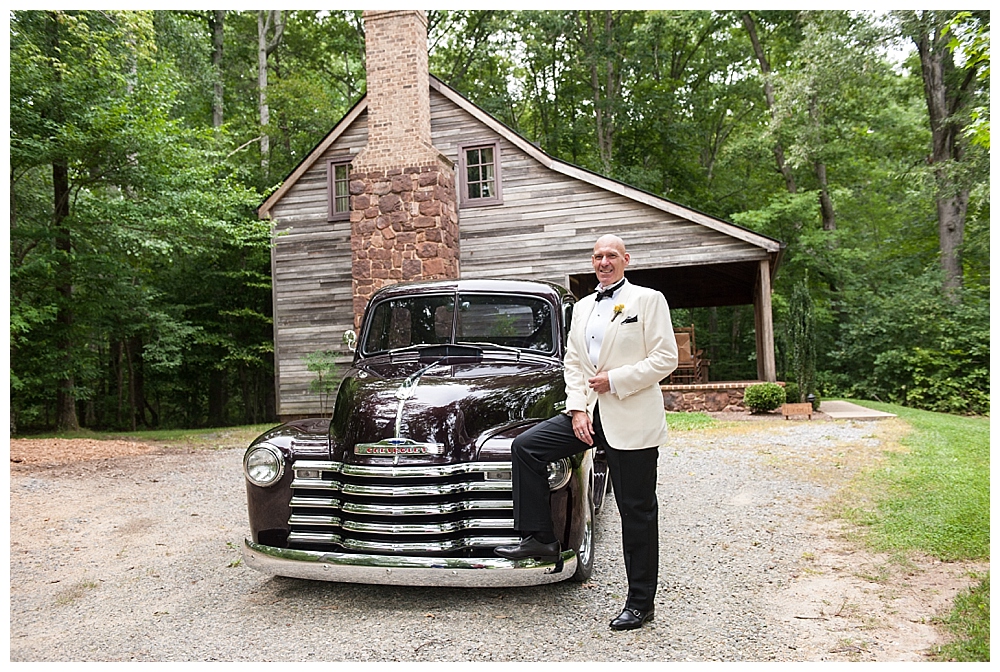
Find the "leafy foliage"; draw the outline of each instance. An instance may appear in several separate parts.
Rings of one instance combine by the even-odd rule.
[[[164,412],[176,422],[203,423],[204,415],[189,415],[193,397],[210,386],[183,374],[208,371],[219,365],[234,373],[246,364],[269,375],[270,321],[260,311],[269,296],[268,228],[250,217],[260,195],[225,174],[213,134],[172,117],[179,83],[170,62],[156,61],[151,14],[140,12],[16,12],[12,24],[12,58],[27,69],[30,77],[15,80],[11,95],[20,111],[12,121],[12,224],[11,231],[12,417],[24,424],[51,423],[50,394],[59,381],[69,379],[87,425],[135,427],[135,423],[156,425]],[[245,333],[248,313],[262,317],[254,334],[218,333],[208,321],[196,321],[195,298],[205,296],[209,315],[226,316],[225,301],[240,297],[233,322]],[[65,165],[68,177],[66,215],[54,214],[51,199],[53,165]],[[219,345],[228,337],[230,346],[212,358],[211,366],[192,366],[206,341]],[[206,284],[214,269],[237,282]],[[59,290],[59,273],[67,273],[71,294]],[[58,35],[60,50],[45,54]],[[68,248],[58,247],[60,237],[71,242]],[[237,350],[258,352],[248,359]]]
[[[989,413],[989,14],[981,11],[894,12],[887,15],[847,11],[567,10],[429,10],[431,72],[554,156],[787,243],[773,294],[779,376],[810,392],[807,345],[815,345],[815,394],[871,397],[952,413]],[[10,312],[12,421],[23,427],[55,425],[68,395],[84,426],[214,425],[274,418],[269,231],[252,210],[346,113],[365,91],[363,24],[358,10],[287,10],[285,35],[268,60],[270,123],[262,129],[258,117],[256,11],[225,11],[221,64],[213,64],[215,10],[115,11],[14,11],[10,18]],[[754,380],[757,374],[753,312],[747,305],[675,310],[677,323],[694,324],[715,380]],[[941,28],[937,48],[952,86],[956,151],[949,162],[931,166],[932,134],[920,60],[912,50],[901,62],[891,58],[927,25]],[[959,293],[942,294],[938,221],[943,185],[968,194]],[[750,17],[771,65],[763,73],[745,25]],[[223,88],[223,124],[213,125],[214,87]],[[811,338],[795,333],[806,314],[812,317]],[[783,150],[790,183],[777,167],[776,149]],[[270,157],[260,157],[259,137],[270,136]]]
[[[826,376],[826,393],[873,399],[948,413],[983,414],[989,413],[989,304],[986,296],[967,290],[962,303],[955,305],[943,299],[938,272],[932,271],[912,279],[901,279],[887,287],[857,290],[852,305],[843,307],[849,321],[843,325],[836,347],[830,354],[831,369]]]
[[[747,387],[744,393],[744,405],[754,413],[770,412],[776,409],[784,403],[786,398],[785,391],[783,387],[774,383],[764,382]]]
[[[310,392],[319,395],[321,403],[320,415],[325,415],[329,406],[329,398],[336,392],[340,382],[336,375],[338,366],[337,362],[338,352],[331,350],[321,350],[309,354],[304,357],[307,370],[315,375],[309,386]]]

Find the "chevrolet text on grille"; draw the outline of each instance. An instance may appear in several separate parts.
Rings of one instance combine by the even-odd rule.
[[[388,439],[375,443],[355,444],[354,453],[358,455],[437,455],[444,453],[444,445],[440,443],[418,442],[407,439]]]

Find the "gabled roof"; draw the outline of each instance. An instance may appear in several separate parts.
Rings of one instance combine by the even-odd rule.
[[[626,184],[554,158],[432,75],[430,79],[430,87],[442,95],[503,138],[546,167],[554,171],[701,225],[764,249],[773,255],[779,255],[784,246],[780,241],[686,207],[669,200],[630,186]],[[268,218],[271,209],[315,162],[320,159],[329,147],[367,108],[367,96],[363,96],[287,177],[279,188],[272,193],[257,209],[259,218]]]
[[[275,191],[257,208],[258,217],[262,219],[269,218],[271,209],[291,188],[300,178],[306,172],[319,160],[329,147],[367,108],[367,96],[365,95],[359,100],[335,126],[302,160]]]

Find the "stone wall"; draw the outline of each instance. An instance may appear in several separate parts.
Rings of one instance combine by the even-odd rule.
[[[694,412],[698,411],[713,412],[743,412],[747,410],[743,404],[744,389],[757,382],[745,382],[691,385],[661,385],[665,410],[680,412]]]

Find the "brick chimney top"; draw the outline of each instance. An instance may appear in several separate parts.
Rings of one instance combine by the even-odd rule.
[[[368,144],[353,162],[359,168],[383,170],[406,166],[436,165],[441,154],[432,146],[431,139],[426,13],[419,10],[366,10],[363,14],[365,32],[367,84]]]

